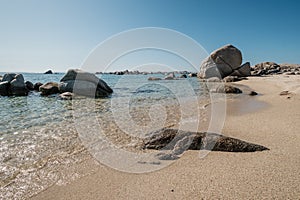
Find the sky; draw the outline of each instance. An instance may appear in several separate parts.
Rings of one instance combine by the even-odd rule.
[[[184,0],[58,0],[0,0],[0,72],[43,72],[49,69],[58,72],[64,72],[70,68],[80,68],[88,56],[99,44],[112,36],[131,29],[147,27],[159,27],[177,31],[193,39],[209,53],[225,44],[232,44],[241,50],[243,55],[243,62],[249,61],[252,65],[266,61],[273,61],[279,63],[300,63],[300,41],[299,37],[300,29],[299,13],[300,9],[300,1],[294,0],[289,1],[263,0],[246,1],[242,0]],[[130,59],[125,59],[116,63],[120,66],[127,66],[134,62],[134,56]],[[150,62],[155,62],[154,56]],[[142,58],[141,54],[135,57]]]

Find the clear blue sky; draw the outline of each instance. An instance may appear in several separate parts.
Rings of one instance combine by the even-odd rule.
[[[109,0],[105,1],[95,0],[0,0],[0,71],[19,71],[42,72],[50,68],[56,71],[64,71],[72,67],[79,67],[91,50],[98,44],[110,36],[129,29],[143,27],[162,27],[176,30],[193,38],[209,52],[223,45],[230,43],[241,49],[243,53],[244,61],[249,61],[253,64],[265,61],[274,61],[280,63],[300,63],[300,22],[299,18],[300,6],[300,1],[253,0],[249,1],[243,0],[208,0],[204,1],[198,0],[193,1],[160,0]]]

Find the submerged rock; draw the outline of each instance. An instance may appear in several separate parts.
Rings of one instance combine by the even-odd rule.
[[[238,152],[251,152],[269,150],[268,148],[263,146],[251,143],[234,138],[229,137],[214,133],[202,132],[191,132],[173,129],[164,128],[157,131],[150,133],[148,139],[145,139],[143,148],[145,149],[168,150],[170,151],[165,154],[158,154],[158,159],[171,159],[178,158],[175,156],[182,154],[186,150],[210,150],[215,151]]]

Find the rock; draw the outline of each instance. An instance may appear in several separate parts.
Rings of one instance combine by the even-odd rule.
[[[40,91],[42,95],[48,95],[55,94],[59,93],[58,84],[59,83],[53,82],[50,82],[46,83],[39,87],[39,91]]]
[[[217,77],[212,77],[205,80],[208,82],[221,82],[221,80]]]
[[[237,82],[242,80],[246,80],[248,79],[244,77],[232,76],[228,76],[223,79],[225,82]]]
[[[69,81],[61,82],[59,85],[59,89],[60,93],[69,92],[75,93],[81,95],[91,97],[101,97],[106,96],[107,93],[105,92],[101,93],[102,91],[97,89],[97,85],[91,82],[79,80],[73,81],[75,80],[71,80]]]
[[[74,94],[70,92],[65,92],[59,95],[60,99],[65,100],[72,100],[74,96]]]
[[[3,96],[8,96],[9,94],[9,87],[10,85],[8,81],[3,81],[5,82],[0,82],[0,95]]]
[[[283,96],[284,95],[288,95],[292,94],[288,91],[282,91],[282,93],[281,91],[279,95]]]
[[[173,129],[164,128],[159,130],[152,132],[148,134],[148,138],[144,140],[143,149],[170,150],[173,152],[169,153],[163,154],[158,154],[158,159],[172,159],[176,156],[184,152],[184,150],[209,150],[216,151],[239,152],[251,152],[269,150],[269,149],[263,146],[243,141],[238,139],[225,136],[216,133],[202,132],[192,132]],[[175,149],[180,149],[179,151]]]
[[[197,73],[191,73],[187,76],[192,77],[197,77]]]
[[[187,75],[185,74],[183,74],[178,77],[180,78],[187,78]]]
[[[27,90],[24,82],[24,78],[22,74],[17,74],[14,78],[10,83],[10,89],[11,95],[20,96],[26,96],[28,94],[28,90]]]
[[[155,77],[149,77],[148,80],[150,81],[161,80],[161,78]]]
[[[254,91],[252,91],[248,94],[251,96],[253,96],[258,95],[258,93]]]
[[[219,93],[235,93],[233,94],[243,93],[241,92],[243,91],[238,88],[234,87],[230,85],[221,85],[217,87],[216,92]]]
[[[25,84],[26,89],[30,91],[34,90],[34,86],[32,82],[28,81],[26,81]]]
[[[45,74],[53,74],[52,70],[49,70],[44,73]]]
[[[82,96],[83,95],[87,92],[81,91],[78,90],[84,90],[83,86],[86,85],[89,87],[86,89],[90,91],[86,93],[89,95],[87,96],[102,97],[109,96],[113,91],[104,81],[100,79],[94,74],[82,71],[83,70],[74,69],[70,69],[64,76],[61,80],[61,82],[75,81],[84,81],[79,83],[84,83],[81,87],[80,84],[74,83],[66,83],[77,87],[75,93],[79,92]],[[96,85],[96,89],[93,95],[90,94],[92,88],[90,84],[85,83],[85,82],[89,82],[94,84]]]
[[[176,78],[174,73],[173,72],[171,73],[164,77],[166,78],[163,79],[168,80],[172,80]]]
[[[225,46],[220,48],[211,53],[210,56],[203,61],[200,67],[200,72],[198,73],[198,77],[201,78],[219,77],[221,79],[232,74],[235,75],[242,76],[246,76],[250,75],[250,64],[248,63],[243,64],[245,65],[241,65],[242,61],[242,56],[241,51],[232,45],[227,45]]]
[[[2,82],[3,76],[0,76],[0,82]]]
[[[294,72],[285,72],[284,75],[296,75],[296,73]]]
[[[247,62],[245,63],[238,68],[233,71],[230,75],[230,76],[234,76],[243,77],[251,76],[251,69],[250,64],[251,63]]]
[[[43,85],[43,83],[39,82],[38,82],[34,84],[34,89],[35,91],[39,91],[39,87]]]
[[[4,74],[3,78],[2,79],[3,83],[5,81],[10,82],[14,79],[17,74],[13,73],[7,73],[9,74]]]

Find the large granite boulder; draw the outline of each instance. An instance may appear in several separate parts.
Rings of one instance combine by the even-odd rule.
[[[251,75],[250,72],[250,63],[246,63],[242,65],[242,55],[241,51],[232,45],[227,45],[225,46],[220,48],[211,53],[210,56],[203,61],[200,67],[200,72],[198,73],[198,77],[201,78],[220,77],[218,78],[222,79],[227,76],[231,75],[238,76],[247,76]]]
[[[50,82],[46,83],[39,87],[39,91],[40,91],[42,95],[48,95],[55,94],[59,93],[58,84],[59,83],[53,82]]]
[[[82,95],[86,96],[95,97],[104,97],[109,95],[114,91],[107,85],[108,84],[99,78],[94,74],[82,71],[83,70],[75,69],[70,69],[64,76],[60,81],[62,82],[59,87],[61,93],[66,92],[71,92]]]
[[[24,96],[28,94],[28,90],[27,90],[24,82],[24,78],[22,74],[8,73],[3,76],[2,81],[1,91],[1,95],[9,96],[10,95],[20,96]],[[6,90],[6,91],[3,90],[7,89]]]

